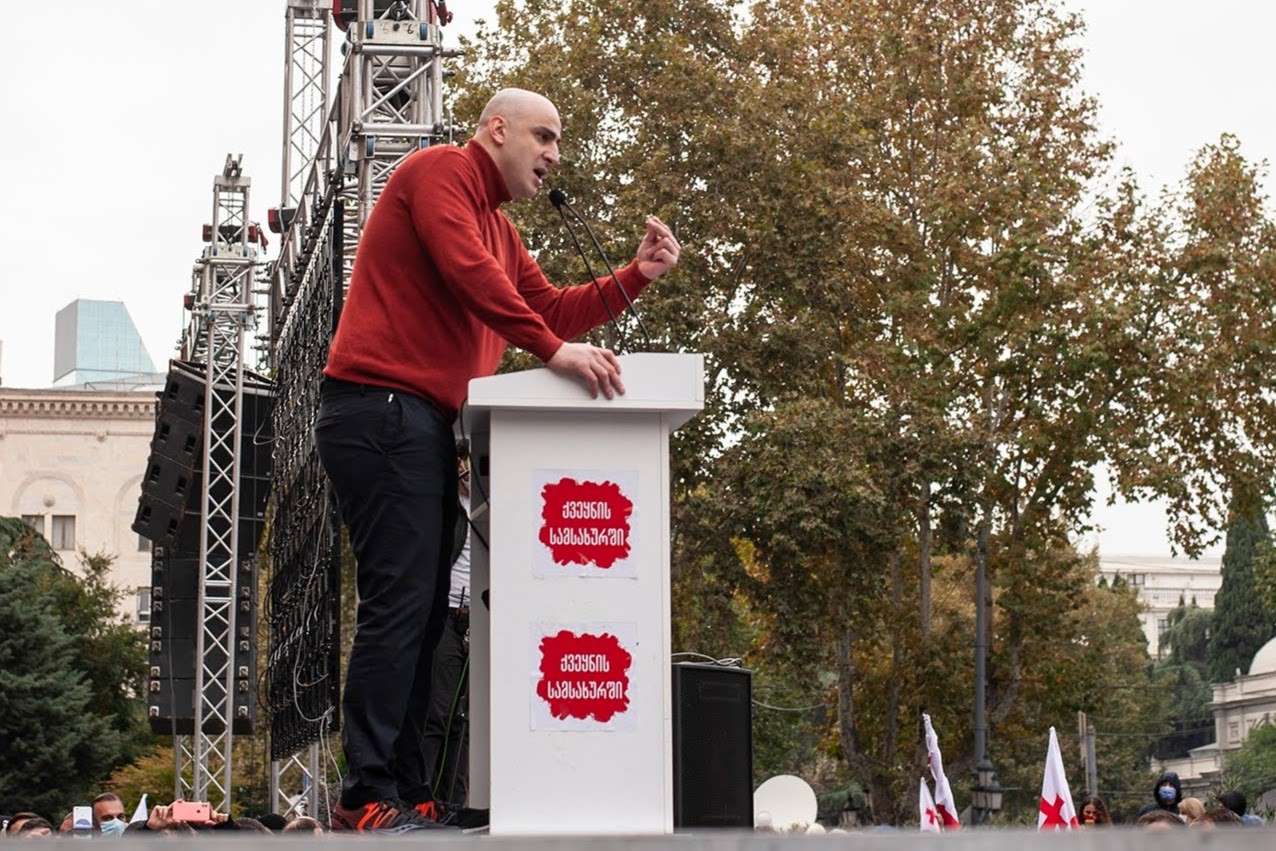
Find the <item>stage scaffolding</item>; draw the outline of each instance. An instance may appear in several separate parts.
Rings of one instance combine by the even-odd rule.
[[[453,140],[453,129],[443,110],[443,62],[456,54],[442,48],[439,11],[432,0],[289,0],[287,13],[281,206],[271,212],[271,224],[283,233],[280,255],[269,275],[269,360],[275,380],[272,526],[268,546],[271,562],[267,698],[271,721],[271,799],[277,813],[322,815],[321,802],[327,803],[324,750],[339,725],[341,624],[340,523],[312,440],[321,376],[331,334],[338,319],[362,229],[391,172],[412,152],[429,145]],[[340,79],[330,100],[327,88],[330,34],[334,25],[345,31]]]

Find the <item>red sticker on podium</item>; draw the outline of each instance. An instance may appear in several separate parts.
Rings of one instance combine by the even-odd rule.
[[[580,730],[617,728],[617,722],[626,717],[630,706],[630,669],[633,658],[625,639],[611,632],[577,632],[563,627],[552,634],[544,634],[539,641],[539,663],[535,694],[541,709],[533,712],[533,727],[541,729],[575,729]],[[633,632],[622,627],[616,632]]]
[[[618,574],[634,576],[632,569],[625,570],[632,548],[631,516],[634,510],[635,473],[591,478],[579,475],[540,476],[541,525],[538,534],[542,554],[548,555],[537,560],[537,573],[582,573],[598,575],[598,571],[609,571],[619,566]],[[570,570],[574,565],[588,570]]]

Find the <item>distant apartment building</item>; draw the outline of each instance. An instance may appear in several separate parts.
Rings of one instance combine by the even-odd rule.
[[[1182,558],[1127,556],[1100,556],[1100,575],[1110,583],[1118,577],[1137,589],[1138,597],[1145,607],[1140,616],[1150,655],[1157,659],[1160,654],[1160,637],[1167,625],[1167,617],[1182,601],[1190,605],[1193,599],[1201,609],[1213,610],[1215,596],[1221,585],[1221,559],[1217,557],[1204,557],[1197,560]]]

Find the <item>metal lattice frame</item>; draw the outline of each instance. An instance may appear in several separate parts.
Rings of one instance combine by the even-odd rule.
[[[328,55],[330,51],[331,13],[331,0],[289,0],[286,15],[283,143],[282,180],[280,200],[281,208],[291,210],[297,208],[303,196],[310,166],[314,160],[325,130],[329,97]]]
[[[269,664],[272,719],[272,803],[281,806],[315,801],[319,745],[339,724],[339,540],[335,510],[315,452],[311,430],[318,407],[318,387],[329,335],[347,287],[363,226],[394,168],[418,149],[453,137],[453,128],[442,112],[443,59],[456,54],[444,50],[432,0],[406,0],[395,5],[359,0],[358,20],[347,27],[344,64],[334,100],[308,166],[289,177],[300,187],[292,217],[270,285],[271,362],[277,366],[278,392],[274,478],[277,519],[288,509],[290,518],[272,528],[271,646]],[[299,149],[285,134],[285,163]],[[319,598],[331,603],[331,612],[314,612]],[[289,66],[299,45],[289,36]],[[285,110],[292,110],[291,94],[286,92]],[[297,593],[298,588],[316,589],[314,593]]]
[[[318,411],[321,371],[326,360],[329,338],[341,300],[340,204],[329,204],[319,231],[324,237],[308,251],[309,262],[283,330],[276,374],[279,403],[275,408],[274,484],[275,520],[271,528],[270,646],[268,658],[268,701],[271,713],[272,804],[299,807],[304,800],[310,814],[318,814],[318,794],[326,778],[316,774],[320,741],[337,726],[340,664],[340,547],[339,522],[314,448],[312,431]]]
[[[236,716],[235,623],[238,594],[239,483],[245,339],[254,322],[252,286],[258,251],[250,238],[248,211],[250,179],[242,175],[239,159],[228,156],[223,173],[214,178],[214,197],[210,241],[197,267],[200,273],[183,349],[205,361],[205,413],[201,500],[199,614],[197,637],[193,747],[180,740],[174,743],[180,770],[188,758],[192,780],[188,789],[183,789],[185,770],[178,771],[178,790],[200,801],[211,801],[219,811],[229,811],[232,767],[233,721]]]
[[[443,59],[457,54],[443,50],[434,5],[428,0],[413,0],[375,15],[373,0],[360,0],[359,21],[347,29],[346,58],[337,95],[337,136],[344,155],[342,166],[347,179],[342,194],[345,210],[345,278],[348,282],[363,227],[393,170],[417,149],[451,138],[454,130],[443,114]]]

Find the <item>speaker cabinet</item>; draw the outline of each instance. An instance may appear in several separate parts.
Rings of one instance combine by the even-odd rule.
[[[674,828],[753,828],[751,673],[746,669],[678,662],[672,666]]]

